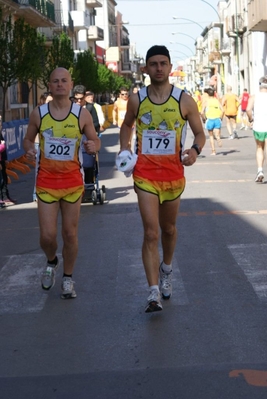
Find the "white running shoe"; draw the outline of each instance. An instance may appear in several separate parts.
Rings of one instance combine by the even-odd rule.
[[[62,291],[61,296],[62,299],[67,299],[76,298],[76,293],[74,289],[74,282],[71,277],[63,277],[62,279],[62,283],[61,287]]]
[[[159,271],[160,282],[159,287],[162,298],[166,300],[171,298],[172,293],[172,271],[168,273],[167,273],[163,271],[161,265]]]
[[[42,274],[41,279],[41,285],[44,290],[48,290],[52,288],[54,286],[55,282],[56,270],[57,270],[59,266],[59,261],[57,257],[57,262],[55,266],[51,265],[52,264],[47,263],[46,267]]]
[[[264,175],[262,171],[259,171],[256,176],[255,181],[255,182],[262,183],[264,180]]]
[[[160,293],[158,290],[152,290],[148,298],[147,299],[148,302],[146,308],[145,307],[145,312],[148,313],[162,310],[162,306],[161,302]]]

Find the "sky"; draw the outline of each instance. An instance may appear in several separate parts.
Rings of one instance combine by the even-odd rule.
[[[195,45],[194,47],[195,40],[201,33],[205,27],[211,23],[219,20],[218,16],[216,12],[219,0],[206,0],[205,2],[201,0],[116,0],[117,5],[116,10],[120,12],[124,21],[130,22],[125,25],[130,35],[130,42],[135,43],[137,55],[144,58],[148,49],[155,44],[160,45],[164,45],[170,50],[172,63],[175,67],[182,59],[188,58],[194,55]],[[178,17],[182,19],[173,19],[173,16]]]

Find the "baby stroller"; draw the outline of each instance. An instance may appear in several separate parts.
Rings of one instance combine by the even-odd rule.
[[[106,198],[106,190],[104,184],[100,189],[99,184],[99,166],[98,153],[92,155],[86,153],[84,148],[82,144],[83,165],[84,173],[84,193],[82,203],[91,202],[95,205],[99,202],[102,206]],[[83,141],[85,138],[83,135]]]

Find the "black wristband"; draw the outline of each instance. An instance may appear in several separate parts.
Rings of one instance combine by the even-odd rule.
[[[191,148],[195,149],[198,155],[200,155],[201,151],[201,149],[199,145],[197,144],[193,144]]]

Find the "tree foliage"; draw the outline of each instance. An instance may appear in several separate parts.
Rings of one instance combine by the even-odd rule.
[[[2,59],[0,63],[0,87],[2,87],[3,93],[3,98],[2,117],[5,121],[5,102],[7,90],[10,86],[16,82],[17,78],[17,60],[18,54],[13,42],[13,29],[11,21],[11,16],[9,16],[7,20],[2,20],[2,11],[0,8],[0,52],[2,56]]]
[[[55,68],[60,67],[65,68],[71,72],[73,66],[74,58],[74,51],[73,51],[70,38],[64,32],[59,35],[54,35],[52,40],[52,44],[47,50],[44,58],[42,72],[40,79],[40,81],[42,88],[46,87],[47,89],[50,74]]]
[[[74,84],[81,84],[85,86],[89,91],[89,89],[96,93],[98,92],[98,63],[93,53],[89,50],[77,53],[77,59],[74,65],[74,74],[75,78],[74,80]]]
[[[35,82],[39,79],[41,75],[43,70],[43,66],[41,60],[44,59],[46,51],[45,42],[45,37],[39,33],[38,33],[36,29],[25,23],[23,19],[19,19],[15,21],[13,32],[13,40],[16,47],[18,56],[17,63],[17,77],[18,81],[23,82],[31,83]]]

